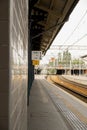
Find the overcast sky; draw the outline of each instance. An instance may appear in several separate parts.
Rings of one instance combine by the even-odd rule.
[[[78,4],[76,6],[70,16],[68,22],[65,23],[61,30],[56,37],[52,44],[53,45],[63,45],[61,46],[67,45],[73,45],[73,46],[77,45],[82,46],[80,45],[86,46],[87,44],[87,0],[79,0]],[[61,49],[56,51],[57,50],[48,50],[46,54],[42,59],[41,64],[44,63],[48,63],[48,60],[52,57],[57,57],[58,52],[59,52],[63,53],[64,49],[63,51],[62,46]],[[83,55],[87,54],[87,50],[69,50],[70,54],[71,52],[72,57],[77,58]]]

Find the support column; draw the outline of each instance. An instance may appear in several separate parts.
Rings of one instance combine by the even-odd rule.
[[[9,113],[8,115],[9,107],[9,0],[0,0],[0,130],[8,130],[9,124]]]
[[[34,79],[34,66],[32,65],[31,52],[31,43],[29,39],[28,52],[28,106],[29,104],[29,99],[30,91],[32,84],[32,83]]]
[[[27,104],[29,105],[29,99],[30,91],[32,84],[32,83],[34,79],[34,66],[32,64],[32,59],[31,55],[32,49],[32,43],[31,30],[31,23],[30,18],[31,20],[30,16],[32,7],[30,6],[29,11],[29,17],[28,15],[29,23],[29,27],[28,32],[29,36],[28,43],[28,100]],[[29,1],[29,5],[31,5],[33,4],[30,4],[30,0]]]

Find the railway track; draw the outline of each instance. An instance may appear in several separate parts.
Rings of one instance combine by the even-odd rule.
[[[60,87],[71,94],[75,96],[81,100],[87,103],[87,89],[86,85],[83,85],[72,81],[68,80],[61,76],[54,75],[50,75],[52,76],[49,76],[49,79],[55,84],[59,87]]]

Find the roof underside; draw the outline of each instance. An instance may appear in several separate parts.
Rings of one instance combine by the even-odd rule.
[[[55,37],[59,32],[61,28],[67,20],[68,20],[69,16],[76,5],[78,1],[79,0],[30,0],[30,27],[31,25],[30,29],[30,33],[31,39],[32,45],[31,43],[32,50],[35,50],[42,51],[42,52],[44,55],[49,48],[53,41]]]

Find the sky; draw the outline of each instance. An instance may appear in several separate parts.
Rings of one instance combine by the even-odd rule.
[[[54,45],[59,45],[63,46],[59,49],[61,50],[55,50],[49,49],[46,53],[45,55],[40,62],[41,64],[48,63],[50,58],[53,57],[57,58],[55,57],[57,57],[59,52],[63,53],[64,49],[63,48],[65,44],[68,48],[68,49],[72,56],[72,58],[78,58],[84,55],[87,55],[87,50],[78,50],[80,49],[76,50],[72,49],[72,51],[70,48],[70,51],[68,45],[72,45],[73,47],[77,45],[80,46],[87,46],[87,0],[79,0],[78,4],[76,6],[72,12],[70,16],[68,21],[64,24],[62,28],[56,37],[51,45],[51,46]]]

